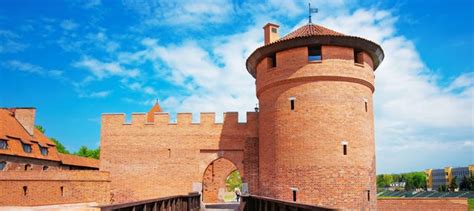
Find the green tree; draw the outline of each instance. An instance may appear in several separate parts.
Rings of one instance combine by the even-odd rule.
[[[231,173],[231,175],[230,173],[226,180],[226,184],[229,192],[233,192],[235,189],[236,188],[240,188],[238,189],[242,190],[242,179],[240,174],[238,170],[236,170]]]
[[[469,189],[470,183],[469,185],[468,177],[464,176],[463,177],[463,178],[459,185],[459,189],[462,191],[468,191]]]
[[[45,129],[40,125],[35,125],[35,128],[42,132],[44,134],[45,133]]]
[[[448,189],[446,185],[442,185],[438,187],[438,191],[441,192],[447,192],[447,188]]]
[[[449,189],[449,191],[454,192],[456,188],[457,190],[458,186],[456,182],[457,178],[457,176],[453,177],[455,178],[452,178],[450,183],[448,187]]]
[[[393,177],[391,174],[382,174],[377,176],[377,187],[379,188],[383,188],[388,187],[394,182]]]
[[[54,142],[56,144],[56,148],[58,152],[65,154],[70,154],[70,153],[63,144],[54,138],[50,138],[50,140]]]
[[[76,152],[74,154],[79,156],[92,158],[97,159],[101,158],[100,157],[100,148],[94,149],[90,149],[86,146],[82,145],[79,150]]]

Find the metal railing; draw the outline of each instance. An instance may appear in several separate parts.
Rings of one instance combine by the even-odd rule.
[[[288,211],[286,210],[295,211],[320,211],[337,210],[335,209],[321,207],[293,202],[274,199],[260,196],[250,195],[242,195],[239,210],[242,211]]]
[[[201,207],[200,194],[196,192],[192,192],[187,195],[179,195],[159,198],[134,202],[118,204],[99,206],[102,211],[160,211],[164,210],[183,211],[198,211]]]

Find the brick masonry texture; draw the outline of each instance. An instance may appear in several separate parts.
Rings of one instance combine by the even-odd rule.
[[[110,201],[110,188],[109,173],[103,172],[86,170],[64,171],[38,171],[32,170],[30,171],[9,171],[1,172],[0,177],[0,206],[10,205],[23,206],[61,204],[71,203],[94,202],[101,204],[108,204]]]
[[[237,112],[228,112],[224,114],[224,120],[222,124],[215,123],[215,113],[201,113],[200,123],[192,123],[192,115],[188,113],[178,113],[177,118],[177,123],[170,123],[169,115],[165,113],[155,113],[154,122],[147,123],[146,114],[132,114],[131,124],[124,124],[125,118],[124,114],[106,114],[102,117],[101,140],[101,170],[110,172],[112,199],[113,203],[126,202],[179,194],[186,194],[193,191],[193,184],[202,183],[204,172],[213,161],[219,158],[226,158],[234,164],[242,175],[244,182],[249,183],[250,191],[256,191],[258,176],[257,125],[257,113],[247,113],[247,123],[239,123]]]
[[[308,62],[308,47],[295,48],[276,53],[278,67],[268,68],[265,59],[257,65],[257,93],[260,108],[259,117],[259,190],[261,195],[286,200],[292,200],[292,188],[297,188],[297,202],[313,204],[329,207],[348,209],[359,209],[376,208],[375,159],[374,128],[372,102],[374,75],[369,62],[362,65],[355,65],[353,48],[322,46],[323,61],[317,62]],[[347,142],[347,155],[343,155],[343,142]],[[295,110],[290,109],[290,99],[294,99]]]
[[[378,199],[377,210],[382,211],[413,211],[417,210],[434,211],[464,211],[468,210],[468,205],[467,198],[410,198],[406,199],[400,198],[393,198],[388,199]]]

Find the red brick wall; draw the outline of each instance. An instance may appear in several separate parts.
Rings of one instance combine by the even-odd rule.
[[[286,200],[292,200],[291,187],[299,188],[296,201],[330,207],[348,209],[376,208],[375,167],[375,150],[372,99],[374,74],[370,66],[356,66],[353,60],[340,60],[339,56],[349,56],[346,48],[323,48],[323,53],[330,54],[339,59],[325,59],[321,62],[308,64],[306,47],[276,53],[283,62],[276,62],[283,65],[270,69],[257,69],[257,95],[259,99],[259,189],[261,195]],[[343,155],[342,141],[348,142],[348,155]],[[290,97],[295,97],[295,111],[290,110]],[[341,50],[341,52],[327,52],[331,49]],[[364,107],[367,100],[367,110]],[[353,51],[349,57],[353,57]]]
[[[464,211],[468,210],[467,198],[390,198],[386,199],[377,199],[377,210],[382,211],[395,211],[418,210],[425,210],[430,211],[428,210],[445,211]]]
[[[44,160],[32,158],[27,158],[14,156],[4,155],[0,155],[0,162],[4,161],[7,163],[5,169],[4,167],[3,171],[13,171],[11,170],[18,171],[25,170],[25,165],[29,164],[30,168],[27,169],[30,170],[39,170],[39,171],[43,170],[43,166],[48,166],[48,170],[56,170],[61,168],[60,166],[60,162],[56,161]]]
[[[191,115],[187,113],[177,115],[177,123],[169,123],[169,116],[165,113],[155,113],[154,123],[146,123],[146,114],[132,114],[132,124],[124,124],[124,114],[105,114],[102,119],[101,138],[101,170],[110,172],[111,178],[111,189],[114,203],[124,202],[187,193],[193,191],[193,186],[203,181],[204,171],[211,162],[221,157],[227,158],[235,164],[243,176],[244,182],[249,182],[250,191],[255,191],[256,185],[251,183],[257,181],[258,171],[256,162],[258,162],[257,152],[253,147],[257,146],[257,113],[247,113],[247,123],[237,123],[237,113],[227,112],[224,117],[224,123],[220,124],[215,123],[214,113],[202,113],[200,117],[200,123],[192,123]]]
[[[226,180],[230,173],[236,170],[237,168],[232,162],[224,158],[219,158],[211,163],[206,169],[204,173],[203,180],[203,191],[202,193],[203,201],[207,203],[213,203],[222,202],[223,200],[218,198],[219,189],[225,188],[223,189],[227,192]]]
[[[47,205],[54,204],[78,203],[89,202],[96,202],[100,204],[107,204],[110,200],[110,187],[109,174],[106,172],[92,171],[33,171],[6,171],[0,173],[0,206],[6,206],[10,205],[21,206]],[[27,186],[27,193],[25,196],[23,187]],[[61,187],[63,187],[63,191],[61,194]]]

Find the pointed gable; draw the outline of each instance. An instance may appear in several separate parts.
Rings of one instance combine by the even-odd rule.
[[[161,112],[163,112],[159,104],[158,99],[155,104],[149,111],[147,114],[147,122],[154,122],[154,113]]]

